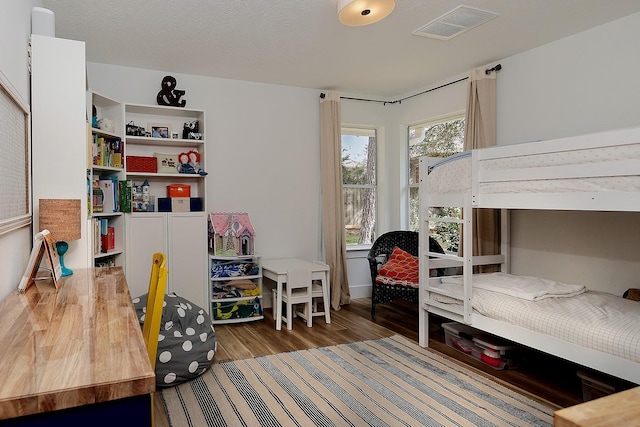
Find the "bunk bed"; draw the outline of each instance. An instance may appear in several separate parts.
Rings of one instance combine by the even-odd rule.
[[[590,290],[581,285],[561,283],[546,279],[510,275],[509,269],[509,211],[513,209],[620,211],[640,212],[640,128],[628,128],[580,136],[492,147],[462,153],[433,164],[430,159],[420,158],[420,317],[419,340],[422,347],[428,346],[429,313],[435,314],[509,340],[568,360],[583,366],[640,384],[640,303],[597,290]],[[501,253],[495,255],[471,256],[473,230],[472,211],[481,208],[500,209]],[[461,256],[452,253],[440,254],[428,250],[428,239],[434,224],[455,223],[460,229]],[[428,277],[429,268],[453,268],[454,276]],[[474,274],[474,265],[499,265],[498,273]],[[451,210],[441,208],[460,208],[461,215],[451,215]]]

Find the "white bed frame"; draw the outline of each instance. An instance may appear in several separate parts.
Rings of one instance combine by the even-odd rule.
[[[631,128],[560,139],[487,148],[472,151],[471,191],[459,194],[430,194],[427,177],[428,159],[423,157],[420,162],[420,297],[419,341],[421,346],[428,347],[428,314],[433,313],[449,319],[470,325],[478,329],[602,372],[636,383],[640,384],[640,364],[601,352],[570,343],[554,337],[486,317],[472,310],[472,269],[473,265],[498,264],[503,272],[509,272],[509,209],[623,211],[640,211],[640,189],[633,191],[569,192],[482,194],[482,184],[518,180],[558,179],[599,177],[640,176],[640,159],[616,159],[596,164],[524,168],[508,174],[488,170],[484,166],[485,162],[495,159],[503,159],[532,154],[570,152],[576,150],[640,144],[640,128]],[[460,243],[463,248],[472,248],[473,225],[470,214],[474,208],[501,208],[501,255],[480,257],[470,257],[471,250],[464,250],[465,256],[444,255],[429,252],[428,233],[430,222],[444,222],[441,218],[429,217],[430,207],[463,207],[463,218],[443,220],[464,225]],[[461,267],[464,280],[462,304],[443,304],[431,297],[433,293],[457,298],[437,288],[441,280],[437,277],[429,277],[430,268]]]

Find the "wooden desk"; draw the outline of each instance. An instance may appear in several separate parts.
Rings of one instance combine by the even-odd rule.
[[[155,377],[148,356],[122,267],[93,269],[75,269],[73,275],[64,278],[57,293],[51,283],[39,281],[30,286],[24,294],[14,292],[0,303],[0,421],[0,425],[33,425],[67,421],[72,425],[88,419],[87,425],[150,425],[150,393],[155,392]]]
[[[559,427],[610,427],[633,426],[640,426],[640,386],[635,388],[620,392],[583,403],[556,411],[554,415],[554,426]]]
[[[305,267],[310,269],[312,273],[312,280],[321,280],[323,284],[323,289],[330,289],[329,282],[329,265],[317,263],[295,258],[283,258],[281,259],[266,259],[262,261],[262,266],[263,276],[276,282],[276,307],[274,307],[275,327],[276,330],[281,330],[282,320],[282,299],[283,283],[286,283],[287,279],[288,270],[295,268]],[[329,301],[328,294],[324,301]],[[325,307],[325,310],[329,310],[329,307]]]

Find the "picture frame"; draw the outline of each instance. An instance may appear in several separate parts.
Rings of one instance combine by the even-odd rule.
[[[151,138],[161,138],[166,139],[171,138],[171,129],[168,124],[152,123],[148,123],[148,129],[151,134]]]
[[[171,134],[171,138],[174,139],[179,139],[179,133],[177,132],[172,132]]]
[[[54,286],[58,291],[62,274],[61,266],[54,240],[48,230],[44,230],[36,234],[34,240],[34,244],[26,270],[18,286],[18,292],[23,293],[33,283],[37,276],[42,260],[46,259],[49,265],[51,277]]]

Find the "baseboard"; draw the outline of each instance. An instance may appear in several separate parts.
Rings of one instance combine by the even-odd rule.
[[[349,290],[350,290],[350,294],[352,299],[360,298],[364,298],[371,297],[371,285],[369,284],[363,284],[361,285],[350,285]]]

